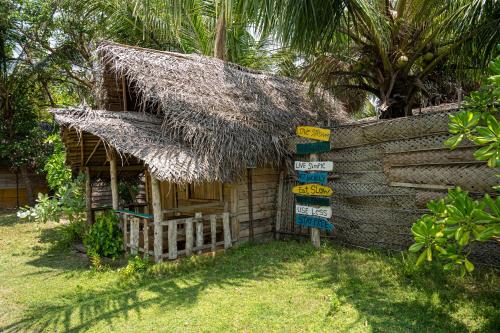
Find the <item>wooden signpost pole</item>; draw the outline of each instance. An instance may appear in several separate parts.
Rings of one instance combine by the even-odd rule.
[[[320,230],[317,228],[311,228],[311,239],[312,243],[315,248],[320,248]],[[311,154],[310,157],[310,161],[315,162],[319,160],[318,155],[316,154]]]

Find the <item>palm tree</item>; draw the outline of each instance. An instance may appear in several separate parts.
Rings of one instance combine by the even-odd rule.
[[[484,68],[493,53],[495,45],[500,42],[498,27],[500,23],[500,1],[494,0],[316,0],[303,1],[282,0],[260,0],[258,14],[254,17],[263,31],[272,31],[281,44],[299,52],[309,64],[303,76],[314,83],[320,83],[335,91],[355,90],[374,95],[379,99],[380,118],[390,118],[410,115],[418,95],[427,93],[425,87],[429,78],[446,73],[456,78]]]
[[[157,49],[175,51],[185,53],[197,53],[216,57],[246,66],[257,68],[262,68],[267,66],[265,50],[266,44],[252,35],[247,13],[246,0],[117,0],[92,0],[91,7],[107,16],[109,24],[107,35],[115,40],[130,44],[136,44]]]

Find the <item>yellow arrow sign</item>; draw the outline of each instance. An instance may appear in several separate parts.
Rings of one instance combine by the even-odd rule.
[[[330,196],[333,194],[333,190],[329,187],[317,184],[304,184],[306,185],[301,185],[295,186],[292,188],[292,192],[296,194],[312,196]]]
[[[329,141],[330,139],[330,135],[331,131],[329,129],[325,129],[309,126],[298,126],[296,129],[296,134],[301,137],[318,140],[321,141]]]

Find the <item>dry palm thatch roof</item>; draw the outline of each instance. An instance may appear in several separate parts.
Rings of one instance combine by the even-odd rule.
[[[103,106],[110,95],[115,94],[120,81],[123,77],[135,102],[127,108],[137,113],[120,112],[113,115],[104,111],[83,113],[73,110],[55,112],[57,121],[92,133],[107,140],[121,152],[131,154],[145,161],[159,179],[180,182],[205,181],[234,181],[248,165],[279,165],[289,153],[286,141],[293,133],[296,126],[302,124],[336,124],[346,122],[348,117],[341,106],[327,93],[319,90],[310,95],[308,86],[295,81],[247,69],[220,60],[197,55],[186,55],[127,46],[107,42],[100,45],[97,50],[98,68],[98,95]],[[171,170],[179,167],[179,159],[190,168],[181,171]],[[111,77],[117,84],[109,84]],[[106,121],[94,120],[105,117]],[[148,124],[144,125],[145,118]]]

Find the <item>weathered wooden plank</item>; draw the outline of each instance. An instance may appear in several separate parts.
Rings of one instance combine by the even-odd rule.
[[[305,196],[301,196],[297,195],[295,198],[298,204],[307,205],[330,206],[330,199],[327,197],[319,197]]]
[[[130,248],[131,246],[131,251],[130,251],[132,255],[137,255],[138,251],[139,243],[139,219],[135,217],[134,216],[131,220],[130,226],[130,233],[131,243]]]
[[[294,165],[294,169],[298,171],[332,171],[333,169],[333,162],[331,161],[295,161]]]
[[[121,218],[123,222],[123,247],[124,251],[126,251],[128,246],[127,241],[127,233],[128,215],[121,215]]]
[[[162,219],[161,200],[160,187],[160,183],[155,177],[151,175],[151,185],[152,201],[154,221],[154,250],[155,262],[159,262],[162,260],[163,248],[163,235],[162,230],[163,228],[161,224]]]
[[[118,187],[117,172],[117,168],[116,153],[112,152],[110,154],[110,178],[112,197],[112,208],[116,211],[119,207],[119,196]]]
[[[193,219],[191,218],[187,218],[186,221],[185,225],[186,241],[186,247],[185,245],[186,252],[186,256],[188,256],[192,255],[193,247]]]
[[[168,224],[168,259],[173,260],[177,258],[177,221],[173,220],[170,220]]]
[[[332,195],[334,191],[330,188],[326,186],[315,184],[307,184],[303,185],[294,186],[291,191],[295,194],[305,195],[310,196],[320,196],[327,197]]]
[[[204,240],[203,239],[204,235],[203,234],[203,226],[202,213],[198,212],[199,213],[195,213],[196,225],[196,247],[201,248],[203,245]],[[201,254],[201,250],[198,250],[198,254]]]
[[[320,248],[320,229],[318,228],[313,227],[312,229],[311,227],[311,239],[312,243],[315,248]],[[310,157],[310,161],[313,163],[317,162],[318,160],[319,159],[317,154],[311,154]],[[311,193],[315,193],[314,189]]]
[[[216,250],[216,215],[212,214],[211,216],[210,214],[210,221],[211,239],[211,250],[214,251]]]
[[[299,225],[306,227],[310,227],[314,229],[328,230],[329,231],[333,230],[333,225],[326,219],[322,218],[303,215],[296,215],[296,224]]]
[[[144,257],[147,258],[149,254],[149,221],[145,219],[143,219],[143,243],[145,251]]]
[[[330,218],[332,215],[332,211],[331,207],[326,206],[320,207],[315,207],[307,206],[296,204],[295,209],[296,214],[306,215],[310,216],[326,218]]]
[[[331,131],[329,129],[325,129],[316,127],[308,126],[298,126],[296,129],[296,134],[301,137],[317,140],[322,141],[329,141],[330,139],[330,135]]]
[[[91,226],[93,222],[92,209],[92,189],[90,175],[90,171],[89,167],[85,167],[85,187],[86,191],[85,195],[86,205],[86,218],[87,226]]]
[[[281,229],[282,211],[283,192],[284,182],[284,173],[285,172],[281,171],[279,180],[277,197],[276,200],[276,219],[275,223],[276,227],[276,231],[278,231]]]
[[[296,144],[296,152],[298,155],[302,155],[315,153],[319,153],[328,152],[331,150],[330,146],[330,142],[322,141],[323,142],[304,143],[300,143]]]
[[[223,226],[224,244],[224,248],[227,249],[231,247],[232,245],[231,236],[230,221],[230,217],[228,212],[224,212],[223,215]]]
[[[319,184],[326,185],[328,181],[328,173],[326,172],[319,172],[311,173],[302,171],[298,171],[298,181],[302,183],[317,183]]]
[[[230,195],[231,205],[230,211],[232,215],[231,219],[232,231],[232,238],[234,241],[238,241],[239,237],[240,223],[238,218],[236,215],[240,203],[239,198],[239,194],[238,189],[235,185],[231,186],[231,191]]]

